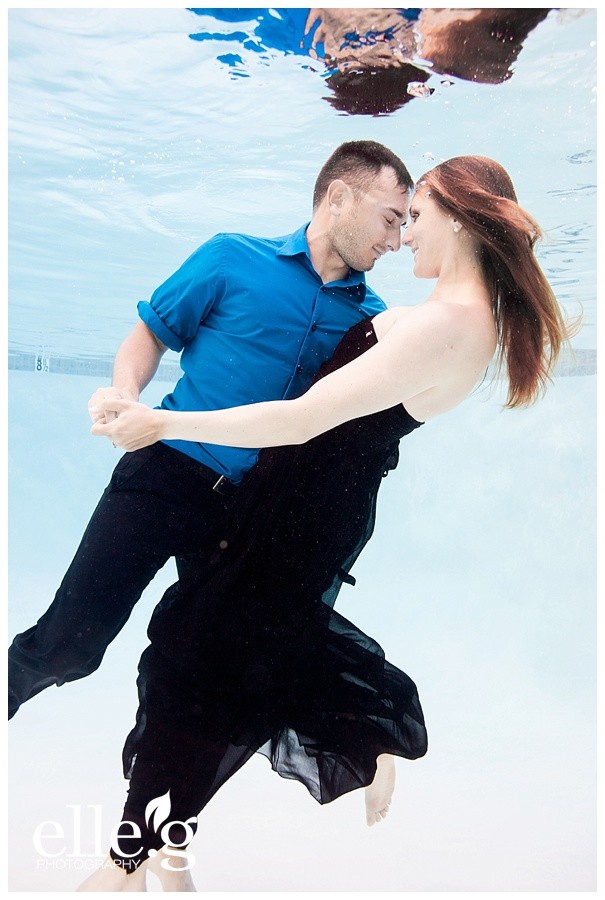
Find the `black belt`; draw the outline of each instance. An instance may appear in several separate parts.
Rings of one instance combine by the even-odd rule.
[[[224,496],[229,496],[239,488],[237,484],[231,481],[225,476],[219,476],[217,472],[204,464],[198,462],[199,472],[204,479],[212,484],[212,490]]]
[[[180,465],[187,465],[191,467],[191,471],[199,475],[206,481],[211,483],[213,491],[225,496],[229,496],[236,491],[239,485],[229,480],[226,476],[222,476],[215,470],[171,446],[160,442],[154,445],[154,450],[169,454],[173,460],[176,453]]]
[[[229,496],[237,490],[238,485],[228,479],[224,476],[220,476],[213,485],[213,491],[225,496]]]

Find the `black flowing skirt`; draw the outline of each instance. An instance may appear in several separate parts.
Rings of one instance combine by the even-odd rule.
[[[387,472],[397,465],[399,439],[421,425],[400,406],[341,425],[303,445],[265,450],[241,487],[228,522],[198,560],[193,560],[157,606],[148,629],[151,645],[141,658],[138,683],[140,703],[135,726],[124,745],[124,773],[131,781],[124,817],[141,825],[146,849],[163,845],[159,834],[150,830],[144,814],[148,804],[163,795],[170,796],[172,818],[182,822],[196,816],[221,785],[257,751],[264,754],[279,775],[300,781],[318,802],[325,803],[373,781],[377,756],[386,753],[415,760],[426,753],[428,739],[415,683],[387,660],[380,645],[332,608],[343,581],[353,582],[349,571],[373,532],[379,486]],[[346,334],[332,359],[318,374],[322,377],[377,343],[370,320],[364,320]]]

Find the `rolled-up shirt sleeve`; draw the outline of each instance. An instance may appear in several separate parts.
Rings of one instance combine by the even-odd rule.
[[[155,290],[149,301],[140,301],[137,308],[139,316],[160,341],[172,350],[179,352],[196,336],[201,322],[205,319],[214,304],[222,295],[224,287],[223,261],[225,236],[217,235],[201,246],[184,262],[180,268]]]

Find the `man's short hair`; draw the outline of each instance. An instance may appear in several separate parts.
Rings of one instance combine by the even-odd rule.
[[[399,186],[407,191],[413,190],[414,183],[404,163],[390,150],[378,142],[367,140],[344,142],[332,153],[320,171],[315,184],[313,196],[313,209],[317,207],[324,197],[331,182],[340,179],[356,190],[367,190],[370,184],[379,174],[383,168],[388,167],[394,171]]]

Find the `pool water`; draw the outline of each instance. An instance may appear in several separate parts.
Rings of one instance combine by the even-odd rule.
[[[381,491],[376,533],[355,568],[356,588],[342,588],[340,610],[381,642],[388,656],[416,680],[427,718],[431,750],[423,761],[399,765],[397,792],[387,820],[368,832],[357,793],[321,809],[299,785],[277,779],[263,758],[253,759],[207,807],[194,843],[197,888],[209,891],[589,891],[595,889],[595,722],[596,168],[596,9],[549,10],[520,42],[510,77],[491,83],[471,80],[457,59],[445,73],[414,52],[421,10],[406,10],[404,39],[413,94],[391,88],[381,108],[360,106],[323,44],[305,32],[306,9],[65,8],[9,10],[9,633],[29,627],[49,604],[118,456],[108,442],[90,436],[86,404],[91,392],[109,380],[113,353],[136,321],[136,306],[202,242],[220,230],[275,235],[290,232],[310,217],[312,183],[323,161],[341,141],[371,137],[400,154],[415,178],[441,159],[468,152],[495,157],[509,170],[521,202],[544,227],[539,259],[565,311],[584,320],[544,400],[528,411],[503,412],[500,386],[479,391],[459,408],[405,439],[400,464]],[[120,817],[126,785],[121,777],[120,748],[136,711],[136,667],[151,610],[175,574],[171,563],[154,580],[94,676],[30,700],[10,725],[9,890],[71,891],[103,856],[110,828]],[[405,250],[382,259],[368,281],[390,305],[418,303],[429,287],[411,278],[411,258]],[[178,371],[178,358],[171,352],[142,399],[158,403]],[[391,33],[386,28],[381,39],[349,38],[353,49],[377,53]],[[40,823],[56,822],[63,837],[40,844]]]

